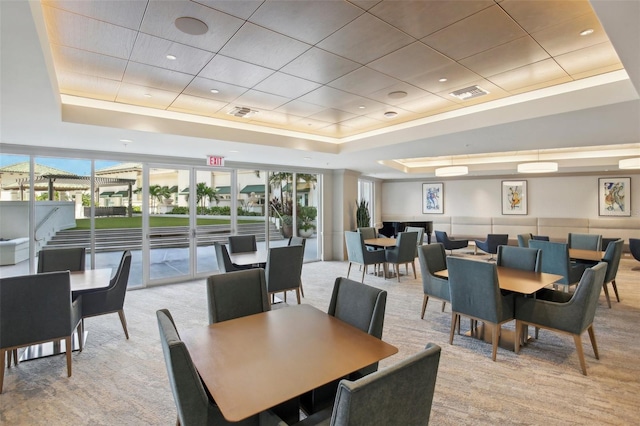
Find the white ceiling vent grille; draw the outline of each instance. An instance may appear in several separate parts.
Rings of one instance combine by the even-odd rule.
[[[476,85],[458,90],[449,94],[452,96],[462,100],[466,100],[470,99],[475,98],[489,94],[489,92]]]
[[[247,118],[254,115],[258,113],[258,111],[245,107],[236,107],[227,114],[242,118]]]

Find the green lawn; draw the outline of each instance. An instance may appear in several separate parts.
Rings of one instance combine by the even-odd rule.
[[[142,228],[142,219],[140,215],[133,217],[103,217],[95,219],[95,225],[96,229],[138,228]],[[150,227],[188,226],[188,217],[170,217],[150,216]],[[197,218],[197,225],[206,225],[227,224],[231,223],[229,219],[213,219]],[[90,229],[90,219],[76,219],[76,229]],[[259,223],[264,221],[255,220],[253,221],[239,221],[239,223]]]

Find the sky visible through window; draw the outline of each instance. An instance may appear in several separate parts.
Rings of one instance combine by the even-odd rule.
[[[52,158],[42,157],[36,157],[36,163],[79,175],[85,176],[89,176],[91,172],[91,160],[81,159]],[[29,162],[29,156],[14,155],[6,155],[4,154],[0,156],[0,167],[23,162]],[[116,161],[108,161],[100,160],[95,162],[96,171],[97,170],[120,163]]]

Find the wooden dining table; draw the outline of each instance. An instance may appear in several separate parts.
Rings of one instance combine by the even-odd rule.
[[[257,251],[246,252],[228,253],[232,263],[241,266],[259,266],[263,267],[266,265],[268,257],[268,250],[264,249],[258,249]]]
[[[562,275],[522,270],[518,269],[501,266],[496,266],[498,281],[500,289],[511,291],[527,295],[533,294],[539,290],[562,279]],[[433,275],[448,279],[448,269],[437,271]]]
[[[576,260],[582,260],[598,262],[602,260],[604,256],[605,252],[604,251],[569,248],[569,258]]]
[[[374,238],[372,239],[365,239],[364,242],[365,245],[380,248],[392,247],[396,245],[396,239],[394,238]]]
[[[226,420],[232,422],[239,421],[293,399],[305,393],[397,353],[397,348],[309,305],[302,304],[243,317],[181,332],[181,336],[205,385],[217,404]]]

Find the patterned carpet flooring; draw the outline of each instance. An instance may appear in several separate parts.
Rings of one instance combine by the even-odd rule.
[[[417,279],[404,275],[399,281],[366,274],[365,283],[388,291],[383,339],[399,348],[399,353],[379,363],[382,369],[420,350],[430,341],[443,348],[431,417],[431,425],[621,425],[640,424],[640,364],[638,360],[640,341],[634,331],[640,322],[640,263],[630,258],[623,258],[617,280],[621,300],[608,309],[603,293],[600,298],[594,325],[601,360],[595,360],[587,335],[582,336],[589,376],[582,376],[572,336],[541,330],[538,340],[530,343],[517,355],[512,351],[499,348],[496,362],[491,362],[491,345],[469,337],[456,335],[452,346],[448,342],[451,313],[449,304],[441,313],[441,302],[429,302],[424,320],[419,319],[423,295],[419,267]],[[0,395],[0,425],[175,425],[176,411],[169,385],[158,335],[155,310],[166,307],[172,312],[179,330],[205,326],[208,320],[204,279],[127,292],[125,307],[131,339],[126,340],[116,314],[87,319],[88,340],[83,353],[73,353],[73,376],[67,379],[64,355],[22,363],[5,371],[4,393]],[[335,278],[347,274],[347,262],[317,262],[303,265],[304,302],[326,311]],[[360,280],[360,274],[355,266],[351,278]],[[289,293],[289,303],[295,303],[294,293]],[[464,320],[462,326],[464,332],[470,321]],[[512,322],[505,325],[504,329],[514,329]]]

